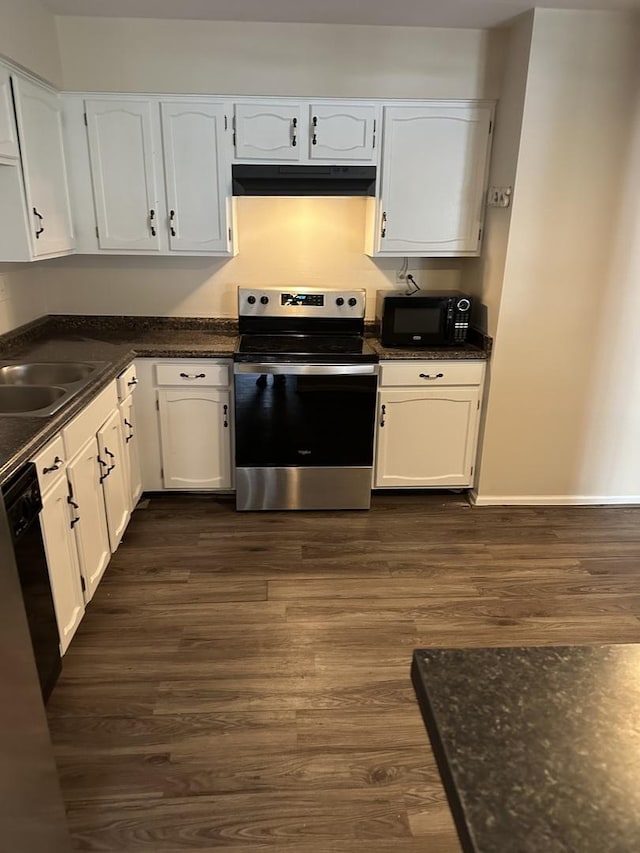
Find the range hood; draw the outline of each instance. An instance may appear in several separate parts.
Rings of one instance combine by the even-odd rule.
[[[232,165],[233,196],[375,196],[376,170],[375,166],[299,165]]]

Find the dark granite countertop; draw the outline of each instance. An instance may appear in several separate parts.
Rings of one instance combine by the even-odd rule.
[[[136,357],[163,358],[230,358],[238,344],[237,321],[223,318],[187,318],[66,315],[45,317],[0,337],[0,361],[24,360],[61,361],[84,360],[105,362],[105,368],[96,375],[88,386],[51,418],[0,416],[0,483],[21,464],[26,461]],[[478,347],[471,344],[459,349],[422,350],[413,352],[383,348],[371,325],[367,331],[367,338],[381,358],[417,358],[424,359],[447,358],[486,358],[491,347],[483,341]]]
[[[31,361],[96,361],[105,363],[105,368],[94,376],[92,382],[52,417],[0,417],[0,483],[44,445],[104,387],[111,381],[136,357],[183,357],[188,358],[231,357],[238,341],[235,323],[227,321],[191,321],[191,328],[186,321],[165,322],[165,318],[64,317],[60,318],[45,318],[0,338],[0,362],[25,359]]]
[[[412,678],[464,850],[479,853],[629,853],[640,850],[640,644],[615,646],[430,650],[414,651]]]

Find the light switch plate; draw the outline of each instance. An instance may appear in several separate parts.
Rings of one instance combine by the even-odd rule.
[[[8,293],[7,289],[6,280],[4,276],[0,274],[0,302],[5,301],[8,297]]]
[[[507,208],[510,206],[512,193],[513,192],[512,187],[490,187],[488,191],[487,205],[490,207],[496,207]]]

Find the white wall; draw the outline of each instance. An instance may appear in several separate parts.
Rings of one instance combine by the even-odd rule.
[[[332,97],[417,97],[456,98],[497,97],[503,51],[500,35],[478,30],[253,23],[78,17],[58,17],[57,22],[62,56],[64,88],[72,90],[321,96]]]
[[[0,54],[25,67],[54,85],[61,85],[62,79],[60,57],[54,15],[38,0],[0,0]]]
[[[32,266],[25,264],[0,264],[0,277],[3,286],[0,290],[7,295],[5,299],[0,293],[0,335],[39,317],[46,312],[46,303],[37,272]]]
[[[366,200],[361,198],[239,198],[237,211],[240,253],[231,260],[171,258],[142,258],[77,256],[40,264],[40,272],[52,313],[81,313],[186,316],[237,316],[236,291],[238,285],[272,286],[287,285],[365,287],[372,298],[368,300],[371,316],[375,309],[375,290],[395,286],[396,260],[374,262],[363,254]],[[457,288],[460,263],[415,261],[411,266],[419,282],[434,288]]]
[[[285,95],[336,97],[410,97],[466,98],[497,97],[503,56],[503,34],[476,30],[375,27],[67,17],[57,19],[63,62],[64,87],[69,90]],[[170,259],[74,258],[53,262],[43,273],[51,311],[62,313],[102,313],[234,316],[236,285],[285,284],[365,287],[372,294],[380,287],[394,286],[399,260],[372,261],[364,255],[364,200],[241,199],[238,228],[240,255],[231,261]],[[425,287],[458,287],[461,263],[417,261],[411,265]]]
[[[640,366],[634,320],[640,305],[640,200],[637,193],[640,164],[638,109],[640,102],[640,43],[637,17],[613,13],[536,10],[535,14],[519,154],[495,346],[478,491],[480,502],[556,501],[640,498]]]

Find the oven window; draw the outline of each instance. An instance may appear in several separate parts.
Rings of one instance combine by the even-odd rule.
[[[394,332],[400,334],[433,334],[438,333],[440,329],[442,312],[440,307],[428,308],[395,308],[394,315]]]
[[[240,467],[325,466],[371,466],[373,459],[373,442],[377,378],[373,376],[290,375],[250,373],[235,375],[236,439],[236,464]]]

